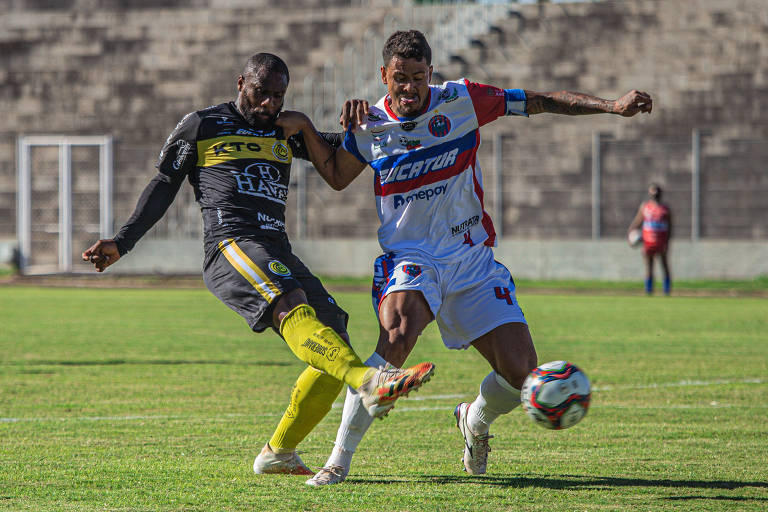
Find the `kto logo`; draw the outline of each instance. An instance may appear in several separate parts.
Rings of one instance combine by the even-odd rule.
[[[433,198],[446,192],[447,185],[440,185],[431,189],[424,190],[405,196],[397,194],[393,196],[395,210],[404,205],[419,200],[430,200]]]

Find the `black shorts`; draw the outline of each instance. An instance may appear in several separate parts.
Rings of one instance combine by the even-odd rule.
[[[336,303],[320,282],[292,252],[287,240],[255,239],[238,237],[220,241],[217,247],[212,247],[207,251],[203,274],[204,281],[209,290],[225,304],[244,318],[253,331],[260,332],[269,327],[277,330],[272,321],[272,311],[280,296],[300,287],[306,294],[309,305],[315,309],[318,319],[325,325],[340,333],[345,333],[349,316]]]

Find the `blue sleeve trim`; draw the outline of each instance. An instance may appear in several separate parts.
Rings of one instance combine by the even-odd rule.
[[[504,89],[506,108],[506,115],[518,115],[528,117],[528,114],[525,112],[526,108],[526,96],[524,90],[520,89]]]
[[[344,140],[341,147],[353,155],[364,164],[368,164],[368,162],[362,155],[358,149],[356,139],[354,135],[351,130],[347,130],[344,135]]]

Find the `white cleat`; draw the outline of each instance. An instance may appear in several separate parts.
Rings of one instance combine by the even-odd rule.
[[[346,478],[348,470],[341,466],[331,465],[322,468],[311,478],[306,481],[307,485],[315,487],[338,484],[343,482]]]
[[[455,408],[454,415],[456,418],[457,425],[463,436],[465,445],[462,460],[466,472],[472,475],[480,475],[486,473],[487,461],[487,456],[491,449],[487,441],[494,436],[487,434],[476,435],[472,432],[467,424],[467,415],[470,403],[461,403]]]
[[[314,474],[303,462],[295,451],[283,454],[278,454],[272,451],[268,443],[267,443],[256,458],[253,465],[254,472],[258,474],[280,474],[303,475],[312,475]]]
[[[431,363],[422,363],[406,369],[379,369],[370,380],[361,386],[357,390],[361,397],[363,405],[372,417],[381,419],[393,408],[397,399],[402,396],[406,396],[412,391],[417,391],[422,385],[430,380],[434,372],[435,365]]]

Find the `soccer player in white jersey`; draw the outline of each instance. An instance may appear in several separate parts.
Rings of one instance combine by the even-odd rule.
[[[505,115],[527,116],[546,112],[573,115],[608,113],[629,117],[652,110],[650,95],[634,90],[614,101],[574,92],[541,93],[528,90],[496,88],[463,79],[430,86],[432,72],[430,47],[420,31],[396,31],[384,45],[381,77],[389,93],[370,108],[366,101],[354,100],[345,102],[341,121],[346,133],[342,147],[327,156],[326,165],[318,171],[333,188],[341,191],[369,165],[374,170],[373,183],[381,225],[377,234],[384,254],[374,264],[373,302],[380,322],[380,336],[375,352],[365,363],[372,366],[402,366],[424,328],[435,319],[446,347],[454,349],[476,348],[488,361],[492,370],[482,381],[476,400],[456,406],[454,414],[464,442],[463,464],[469,474],[484,474],[486,469],[490,423],[519,405],[521,384],[538,362],[528,326],[515,295],[515,285],[507,268],[493,259],[496,237],[493,224],[483,205],[483,181],[476,155],[480,142],[479,127]],[[335,447],[324,468],[306,483],[315,486],[340,483],[347,477],[353,453],[372,421],[355,390],[348,389]]]

